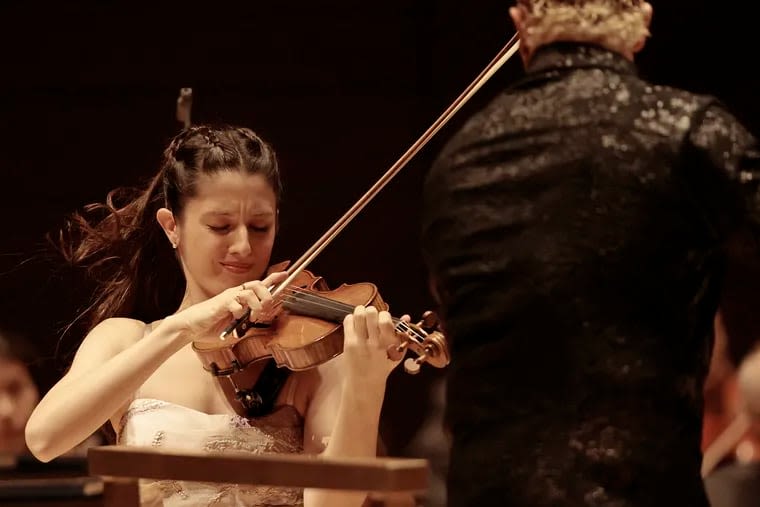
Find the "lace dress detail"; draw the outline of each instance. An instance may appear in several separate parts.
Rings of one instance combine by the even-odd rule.
[[[181,451],[205,452],[213,454],[231,451],[257,454],[270,453],[303,453],[303,421],[296,409],[288,405],[279,406],[274,412],[264,417],[249,420],[238,415],[216,414],[210,415],[182,406],[159,400],[141,398],[134,400],[122,418],[117,437],[117,445],[152,446]],[[238,507],[303,506],[302,489],[261,486],[144,479],[140,481],[141,507],[215,506]]]

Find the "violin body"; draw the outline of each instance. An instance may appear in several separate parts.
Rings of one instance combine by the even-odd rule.
[[[292,370],[301,370],[310,368],[323,363],[341,354],[344,340],[342,321],[345,314],[336,312],[330,316],[330,308],[324,309],[325,313],[321,316],[308,316],[309,309],[298,310],[295,305],[291,305],[276,319],[277,336],[269,344],[272,355],[278,365],[287,367]],[[380,311],[388,309],[388,305],[383,301],[376,286],[371,283],[344,284],[333,290],[328,289],[322,278],[314,277],[313,284],[324,284],[318,291],[322,296],[354,307],[358,305],[373,306]],[[307,275],[314,276],[306,270]]]
[[[359,305],[373,306],[380,310],[387,310],[388,306],[382,299],[376,286],[371,283],[344,284],[332,291],[323,279],[304,269],[291,284],[291,288],[271,318],[267,318],[265,322],[245,323],[241,339],[232,336],[218,342],[194,342],[193,348],[200,358],[205,369],[216,375],[229,375],[244,368],[253,362],[263,359],[274,358],[277,365],[295,371],[313,368],[341,354],[344,340],[342,322],[347,310]]]

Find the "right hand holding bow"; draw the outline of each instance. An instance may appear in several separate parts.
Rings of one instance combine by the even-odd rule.
[[[231,320],[239,318],[250,308],[251,312],[250,319],[254,320],[259,313],[270,311],[273,301],[268,288],[283,281],[287,276],[287,272],[276,272],[270,274],[261,281],[255,280],[225,290],[219,294],[202,302],[193,305],[167,318],[177,330],[187,335],[188,341],[195,341],[212,337],[217,340],[222,330],[229,325]]]

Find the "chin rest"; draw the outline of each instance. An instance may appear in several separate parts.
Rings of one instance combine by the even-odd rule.
[[[299,454],[272,454],[256,455],[240,452],[226,452],[222,454],[197,453],[135,446],[101,446],[88,449],[89,473],[93,476],[102,476],[105,482],[105,506],[139,506],[137,479],[147,479],[209,482],[288,487],[366,491],[372,493],[372,497],[392,496],[399,493],[425,493],[429,485],[429,468],[427,460],[403,458],[338,458]]]

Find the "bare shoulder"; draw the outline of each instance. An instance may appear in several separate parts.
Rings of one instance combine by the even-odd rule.
[[[138,320],[134,319],[119,317],[106,319],[95,326],[88,334],[85,338],[85,342],[101,338],[115,346],[122,345],[126,347],[140,340],[146,333],[150,329],[150,325]]]
[[[72,371],[83,365],[88,366],[94,362],[106,361],[138,341],[145,335],[147,327],[145,323],[138,320],[126,318],[109,318],[96,325],[85,337],[78,349],[72,364]]]

